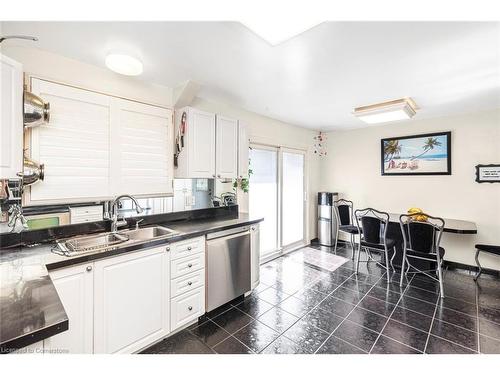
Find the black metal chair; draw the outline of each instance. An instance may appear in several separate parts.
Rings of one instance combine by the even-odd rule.
[[[335,249],[334,247],[335,254],[337,250],[338,236],[340,231],[350,235],[350,242],[352,250],[352,259],[354,259],[355,247],[355,242],[354,237],[360,233],[358,227],[354,225],[353,214],[353,202],[348,200],[340,199],[333,202],[337,224],[336,229]]]
[[[476,244],[475,246],[476,250],[475,261],[479,269],[478,272],[474,278],[474,282],[478,279],[482,272],[482,268],[480,263],[479,262],[479,256],[480,252],[484,252],[495,255],[500,256],[500,246],[490,245],[480,244]]]
[[[440,243],[445,223],[443,219],[438,217],[434,217],[424,213],[402,214],[399,219],[404,243],[403,246],[403,251],[400,286],[402,286],[404,275],[415,273],[421,273],[439,282],[441,298],[444,298],[444,291],[442,269],[442,264],[445,252],[444,248],[440,247]],[[409,262],[412,259],[419,259],[436,263],[436,278],[430,274],[435,270],[421,270]],[[425,218],[425,220],[416,220],[421,218]],[[416,271],[409,271],[413,268]]]
[[[390,283],[389,265],[394,270],[392,263],[395,255],[395,247],[396,241],[387,237],[387,233],[389,224],[389,214],[372,208],[357,209],[354,214],[359,233],[361,233],[359,247],[356,260],[355,268],[355,272],[357,275],[359,266],[361,250],[364,250],[367,255],[367,261],[368,263],[371,259],[386,269],[387,279]],[[384,254],[385,258],[385,265],[373,258],[372,251],[380,252]],[[393,255],[389,261],[389,249],[393,249]]]

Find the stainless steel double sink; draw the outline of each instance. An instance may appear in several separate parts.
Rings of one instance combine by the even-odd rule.
[[[168,228],[160,226],[151,226],[142,228],[123,230],[123,231],[90,235],[79,236],[64,240],[57,241],[57,247],[52,251],[58,254],[70,257],[78,255],[83,255],[88,253],[108,251],[120,248],[134,244],[145,243],[157,239],[168,238],[178,234],[178,232]]]

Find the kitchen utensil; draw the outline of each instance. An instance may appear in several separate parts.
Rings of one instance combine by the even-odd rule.
[[[0,181],[0,201],[8,200],[9,196],[8,181],[7,179],[3,179],[1,180]]]
[[[23,165],[23,172],[16,174],[23,179],[23,185],[27,186],[32,184],[38,181],[38,180],[43,181],[44,179],[44,164],[40,164],[34,161],[30,158],[25,155]]]
[[[50,103],[46,102],[41,98],[29,92],[24,91],[24,125],[29,128],[38,126],[45,123],[48,123],[50,119]]]

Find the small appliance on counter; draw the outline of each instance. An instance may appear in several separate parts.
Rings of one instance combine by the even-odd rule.
[[[70,224],[70,215],[69,211],[67,207],[60,207],[54,206],[54,208],[37,207],[35,208],[30,207],[26,208],[24,213],[27,221],[27,225],[30,230],[41,229],[60,226]]]
[[[334,212],[334,201],[338,200],[338,193],[334,192],[318,192],[318,240],[320,245],[329,246],[334,246],[337,233],[337,227],[336,216]]]

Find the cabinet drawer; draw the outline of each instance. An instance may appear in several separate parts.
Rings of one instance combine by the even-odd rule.
[[[175,279],[171,281],[171,297],[175,297],[184,293],[195,289],[200,287],[204,287],[205,283],[205,273],[203,268],[201,270],[189,273],[185,276],[180,277]]]
[[[171,258],[172,260],[180,258],[186,256],[204,251],[205,247],[205,241],[204,237],[200,237],[191,239],[172,244],[171,247]]]
[[[70,216],[71,224],[73,224],[94,221],[99,221],[103,220],[103,208],[100,204],[95,206],[74,207],[70,207]]]
[[[98,205],[94,206],[74,207],[70,207],[70,211],[71,215],[77,217],[77,216],[98,215],[102,216],[103,211],[103,207],[101,205]]]
[[[96,216],[92,216],[88,215],[90,216],[71,217],[71,224],[76,224],[81,223],[98,221],[102,221],[103,219],[102,215],[100,216],[94,215]]]
[[[188,293],[176,297],[171,300],[171,331],[172,331],[185,325],[200,316],[204,314],[205,308],[205,291],[204,286]]]
[[[204,251],[203,253],[199,253],[191,256],[178,259],[171,261],[171,279],[189,274],[191,272],[201,269],[205,267],[205,256]]]

